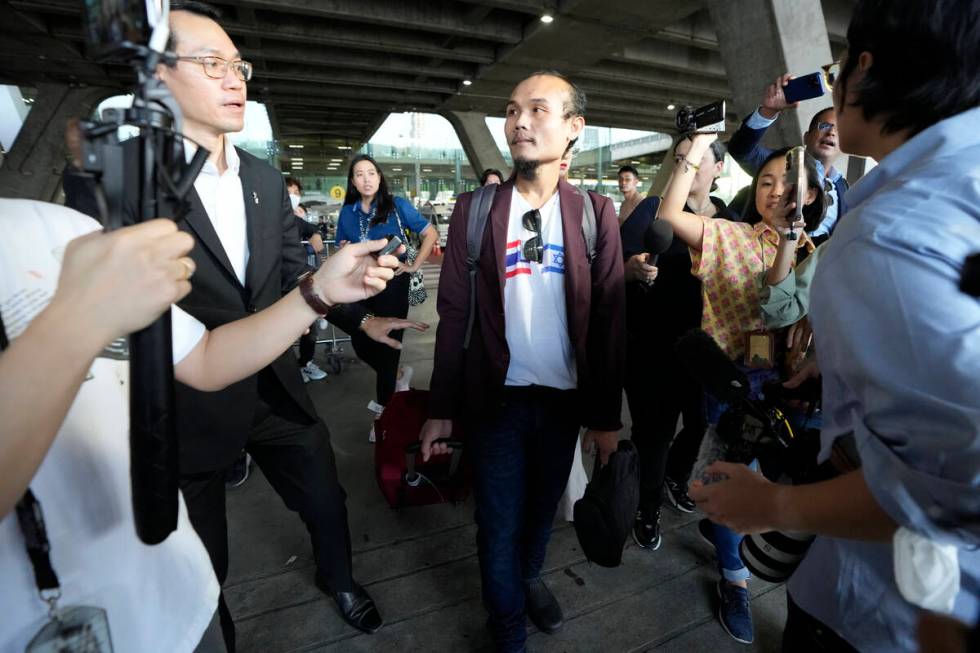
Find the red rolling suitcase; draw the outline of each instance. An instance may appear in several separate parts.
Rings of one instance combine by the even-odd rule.
[[[375,463],[378,485],[387,502],[394,508],[449,502],[455,503],[464,500],[468,493],[468,483],[463,463],[463,443],[453,433],[453,438],[448,441],[452,447],[452,453],[433,457],[425,464],[421,460],[419,435],[428,413],[428,391],[413,389],[393,394],[383,413],[375,423]]]

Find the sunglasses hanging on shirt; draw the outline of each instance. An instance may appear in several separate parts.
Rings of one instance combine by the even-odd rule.
[[[539,210],[534,209],[525,213],[522,217],[522,225],[525,229],[534,233],[533,237],[524,242],[523,247],[523,256],[528,262],[539,263],[543,263],[544,253],[544,247],[541,235],[541,215]]]

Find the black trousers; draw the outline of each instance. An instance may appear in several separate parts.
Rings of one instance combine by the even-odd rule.
[[[297,423],[294,415],[278,415],[265,401],[259,400],[256,415],[246,448],[288,508],[299,513],[310,535],[317,572],[334,591],[351,591],[353,582],[350,538],[345,504],[346,494],[339,482],[328,430],[321,420],[308,424]],[[219,583],[224,584],[228,570],[228,548],[225,497],[225,469],[181,477],[181,487],[191,522],[208,551]],[[222,595],[219,601],[219,614],[226,645],[230,653],[235,652],[235,633],[230,613]]]
[[[661,506],[664,478],[668,476],[682,484],[686,481],[695,462],[706,425],[702,388],[687,372],[670,348],[664,348],[656,338],[630,334],[627,339],[627,361],[624,385],[632,422],[631,439],[638,450],[640,466],[640,508],[649,513],[655,512]],[[674,438],[679,415],[683,417],[683,430]]]
[[[782,646],[782,653],[796,653],[800,652],[817,653],[858,653],[857,649],[852,646],[831,629],[798,606],[793,600],[791,596],[787,595],[788,611],[787,620],[783,635]]]
[[[376,401],[384,407],[394,392],[399,367],[400,351],[371,339],[360,329],[351,334],[352,345],[359,358],[370,366],[376,373]],[[364,302],[368,311],[378,317],[406,318],[408,313],[408,291],[410,274],[400,274],[390,281],[384,291]],[[403,329],[391,332],[391,337],[401,342],[403,337]]]
[[[300,367],[303,367],[312,360],[314,356],[318,330],[316,321],[310,327],[309,332],[301,336],[299,340],[299,350],[298,363]]]

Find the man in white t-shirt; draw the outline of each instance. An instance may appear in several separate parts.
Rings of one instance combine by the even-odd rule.
[[[0,356],[0,411],[5,421],[0,437],[0,610],[0,651],[22,651],[49,620],[49,605],[42,600],[34,573],[44,563],[29,556],[24,531],[14,507],[29,489],[39,503],[50,548],[47,557],[57,578],[60,611],[84,605],[104,610],[114,650],[170,653],[225,650],[215,615],[219,589],[207,552],[190,523],[181,497],[176,530],[161,544],[147,547],[137,539],[132,511],[129,459],[129,375],[125,335],[143,327],[190,290],[189,279],[195,268],[188,256],[194,240],[168,220],[157,220],[103,235],[95,221],[68,208],[33,201],[0,199],[0,317],[9,345]],[[172,315],[175,377],[202,390],[215,390],[259,370],[291,343],[318,314],[314,307],[359,300],[382,289],[392,273],[366,256],[384,243],[377,240],[345,257],[336,256],[305,284],[321,304],[311,303],[298,288],[261,313],[208,332],[201,323],[175,306]],[[398,265],[395,257],[381,257],[388,269]],[[49,581],[41,581],[50,597]]]
[[[557,506],[568,479],[580,426],[587,427],[584,442],[598,444],[603,462],[617,446],[620,421],[624,351],[624,280],[618,224],[611,200],[593,193],[584,195],[558,176],[562,156],[584,129],[585,96],[571,81],[556,72],[534,73],[514,88],[506,108],[506,135],[515,164],[515,177],[497,187],[483,238],[475,281],[476,307],[469,347],[464,349],[470,308],[470,280],[467,262],[467,222],[472,193],[461,194],[450,222],[453,232],[442,268],[438,302],[440,316],[431,389],[430,417],[422,431],[424,458],[447,449],[435,440],[451,435],[454,420],[462,421],[476,470],[475,497],[483,596],[496,649],[509,652],[525,650],[527,616],[541,630],[552,634],[562,626],[562,610],[541,579],[541,570]],[[584,201],[591,202],[596,218],[594,243],[586,241]]]

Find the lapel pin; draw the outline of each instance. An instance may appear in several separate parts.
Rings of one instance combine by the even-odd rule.
[[[252,193],[253,200],[256,205],[260,204],[259,203],[259,200],[256,192],[254,190]]]

